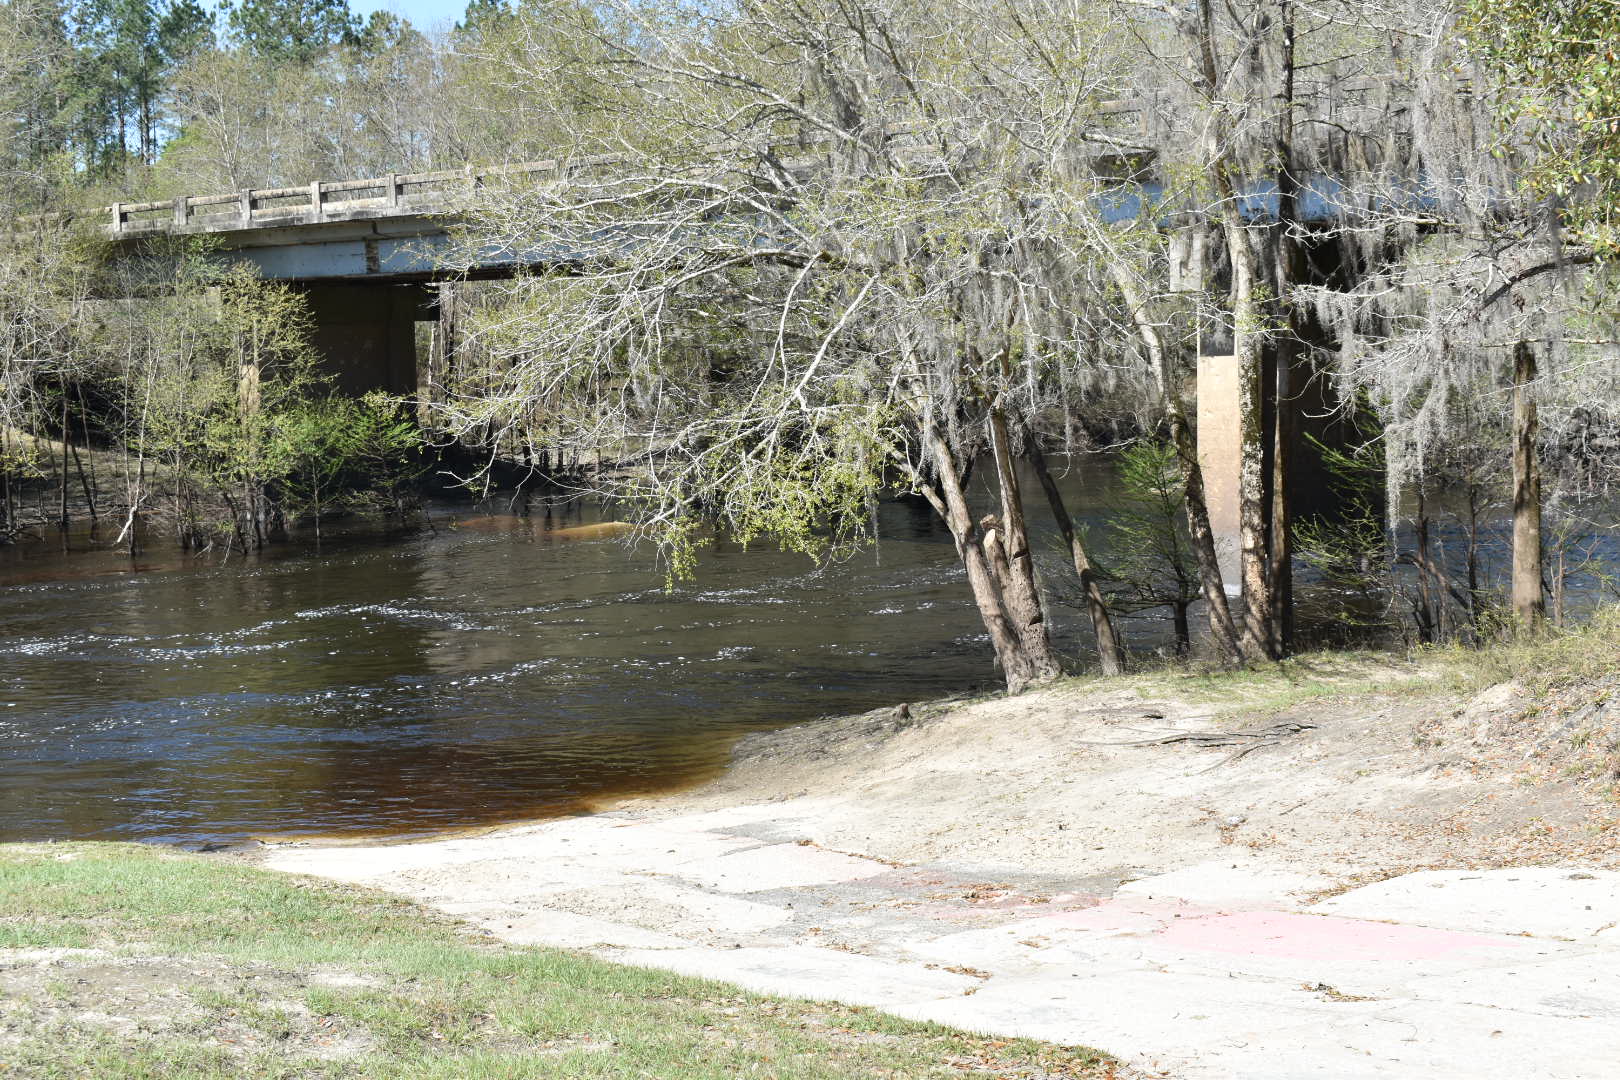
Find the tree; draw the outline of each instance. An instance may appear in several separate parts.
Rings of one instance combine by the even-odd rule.
[[[1473,51],[1495,76],[1489,85],[1509,136],[1499,151],[1523,163],[1523,180],[1534,195],[1560,206],[1575,237],[1593,253],[1611,254],[1620,249],[1620,83],[1616,44],[1620,39],[1620,8],[1606,0],[1566,0],[1551,4],[1538,0],[1464,0],[1459,26]]]
[[[1620,193],[1620,97],[1615,42],[1620,39],[1620,10],[1601,0],[1578,0],[1552,5],[1515,0],[1490,6],[1471,0],[1464,4],[1460,26],[1484,68],[1484,89],[1496,107],[1502,131],[1492,150],[1518,167],[1524,198],[1532,204],[1519,210],[1519,247],[1538,250],[1535,258],[1522,260],[1487,299],[1488,305],[1510,300],[1522,312],[1527,298],[1535,295],[1534,278],[1551,273],[1567,283],[1579,267],[1603,263],[1620,253],[1620,218],[1615,199]],[[1544,614],[1541,524],[1542,468],[1537,439],[1544,353],[1526,336],[1512,344],[1513,576],[1512,605],[1520,627],[1535,627]]]
[[[491,384],[444,408],[461,431],[520,432],[538,446],[570,441],[642,451],[648,467],[623,495],[641,506],[643,528],[663,539],[678,574],[710,522],[746,541],[768,539],[815,556],[862,537],[873,497],[898,487],[922,494],[948,525],[1010,690],[1058,674],[1030,549],[1022,461],[1038,453],[1043,416],[1082,411],[1088,390],[1148,376],[1128,364],[1101,365],[1099,345],[1125,317],[1095,245],[1101,179],[1078,132],[1119,126],[1103,108],[1117,85],[1116,54],[1098,47],[1112,27],[1056,2],[1015,20],[971,2],[877,9],[767,2],[711,15],[649,5],[550,7],[537,15],[513,75],[568,134],[561,144],[580,156],[614,151],[614,166],[564,185],[488,188],[473,206],[468,248],[565,251],[566,271],[519,279],[479,341],[497,361]],[[991,506],[975,506],[967,476],[982,457]]]
[[[469,0],[463,17],[455,26],[456,32],[464,34],[476,34],[511,24],[514,14],[512,6],[505,0]]]
[[[130,164],[151,164],[157,157],[164,134],[163,98],[172,72],[201,46],[211,31],[211,16],[194,0],[84,0],[73,8],[75,46],[78,54],[71,92],[78,125],[83,135],[83,167],[108,179],[119,178]]]
[[[1192,642],[1189,610],[1201,595],[1198,569],[1184,515],[1183,498],[1185,483],[1177,450],[1166,442],[1143,441],[1126,448],[1119,460],[1119,479],[1125,497],[1109,507],[1107,554],[1103,560],[1103,572],[1114,608],[1129,613],[1169,608],[1177,656],[1185,657],[1191,654]]]
[[[360,32],[360,24],[349,8],[346,0],[241,0],[235,4],[222,5],[230,38],[250,54],[278,63],[310,64],[336,45],[355,41]]]

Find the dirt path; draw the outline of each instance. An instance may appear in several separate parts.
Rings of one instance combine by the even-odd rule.
[[[696,792],[627,804],[602,814],[429,843],[337,848],[282,846],[265,853],[266,866],[381,886],[469,919],[510,940],[566,946],[786,994],[837,999],[974,1029],[1092,1045],[1120,1055],[1147,1075],[1214,1078],[1401,1077],[1604,1078],[1620,1058],[1620,855],[1590,791],[1574,783],[1526,785],[1515,770],[1488,766],[1473,747],[1479,711],[1411,695],[1315,701],[1288,709],[1222,715],[1190,701],[1144,696],[1143,685],[1090,684],[963,706],[849,718],[749,739],[726,777]]]

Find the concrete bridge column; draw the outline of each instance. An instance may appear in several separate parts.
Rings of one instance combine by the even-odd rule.
[[[1199,459],[1203,475],[1205,496],[1222,576],[1228,597],[1241,595],[1240,552],[1240,482],[1242,443],[1240,427],[1238,364],[1236,355],[1199,355],[1196,388],[1196,428]]]
[[[1342,521],[1351,509],[1324,461],[1320,446],[1348,452],[1361,440],[1355,416],[1340,408],[1308,355],[1296,357],[1285,384],[1290,398],[1279,405],[1287,410],[1284,489],[1291,521],[1311,517]],[[1197,441],[1211,523],[1223,578],[1229,596],[1240,596],[1240,478],[1242,461],[1237,358],[1230,354],[1198,356],[1196,391]]]
[[[433,318],[431,288],[420,285],[384,285],[361,283],[304,284],[313,322],[312,340],[320,356],[323,371],[333,377],[335,390],[354,396],[376,389],[411,398],[418,392],[418,361],[415,323]]]

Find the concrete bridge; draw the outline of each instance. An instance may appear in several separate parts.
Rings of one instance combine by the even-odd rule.
[[[417,396],[421,379],[416,324],[440,320],[438,282],[451,278],[507,276],[530,260],[494,253],[470,274],[448,273],[440,264],[449,240],[448,228],[468,196],[481,184],[517,178],[559,176],[600,163],[587,159],[565,167],[554,161],[338,181],[316,181],[306,185],[111,205],[101,210],[104,237],[122,246],[154,238],[209,236],[224,256],[252,264],[264,278],[294,283],[308,298],[314,323],[314,343],[341,389],[356,393],[377,388],[408,396]]]

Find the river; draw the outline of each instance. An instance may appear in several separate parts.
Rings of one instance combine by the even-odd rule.
[[[650,551],[579,531],[608,515],[598,506],[432,507],[437,527],[387,539],[364,533],[328,542],[320,552],[292,545],[255,560],[188,557],[161,548],[134,563],[109,550],[13,549],[0,557],[0,839],[99,838],[198,844],[255,836],[412,834],[579,811],[595,799],[691,783],[715,773],[742,732],[996,684],[989,652],[948,537],[924,506],[884,503],[878,546],[819,569],[803,557],[720,542],[704,552],[696,580],[669,593]]]
[[[281,545],[256,558],[184,555],[156,538],[137,561],[81,533],[0,548],[0,840],[125,839],[196,845],[253,837],[414,835],[585,811],[599,800],[691,784],[718,773],[740,734],[815,718],[1000,685],[949,536],[921,502],[881,503],[877,545],[825,567],[771,548],[718,542],[703,551],[695,580],[669,591],[652,552],[591,529],[613,515],[599,504],[432,504],[432,527],[389,536],[363,524],[329,535],[320,551],[306,542]],[[1098,537],[1118,485],[1108,464],[1093,461],[1064,480],[1076,516]],[[1060,649],[1075,659],[1090,649],[1074,608],[1049,605]],[[1168,627],[1162,618],[1122,623],[1136,647],[1165,643]],[[1031,539],[1056,580],[1065,557],[1049,531]],[[1578,607],[1598,600],[1605,580],[1586,572],[1571,583]],[[1612,533],[1592,533],[1609,566],[1620,562]],[[1454,525],[1440,531],[1454,563],[1463,546]],[[1499,534],[1487,548],[1487,570],[1504,565]]]

